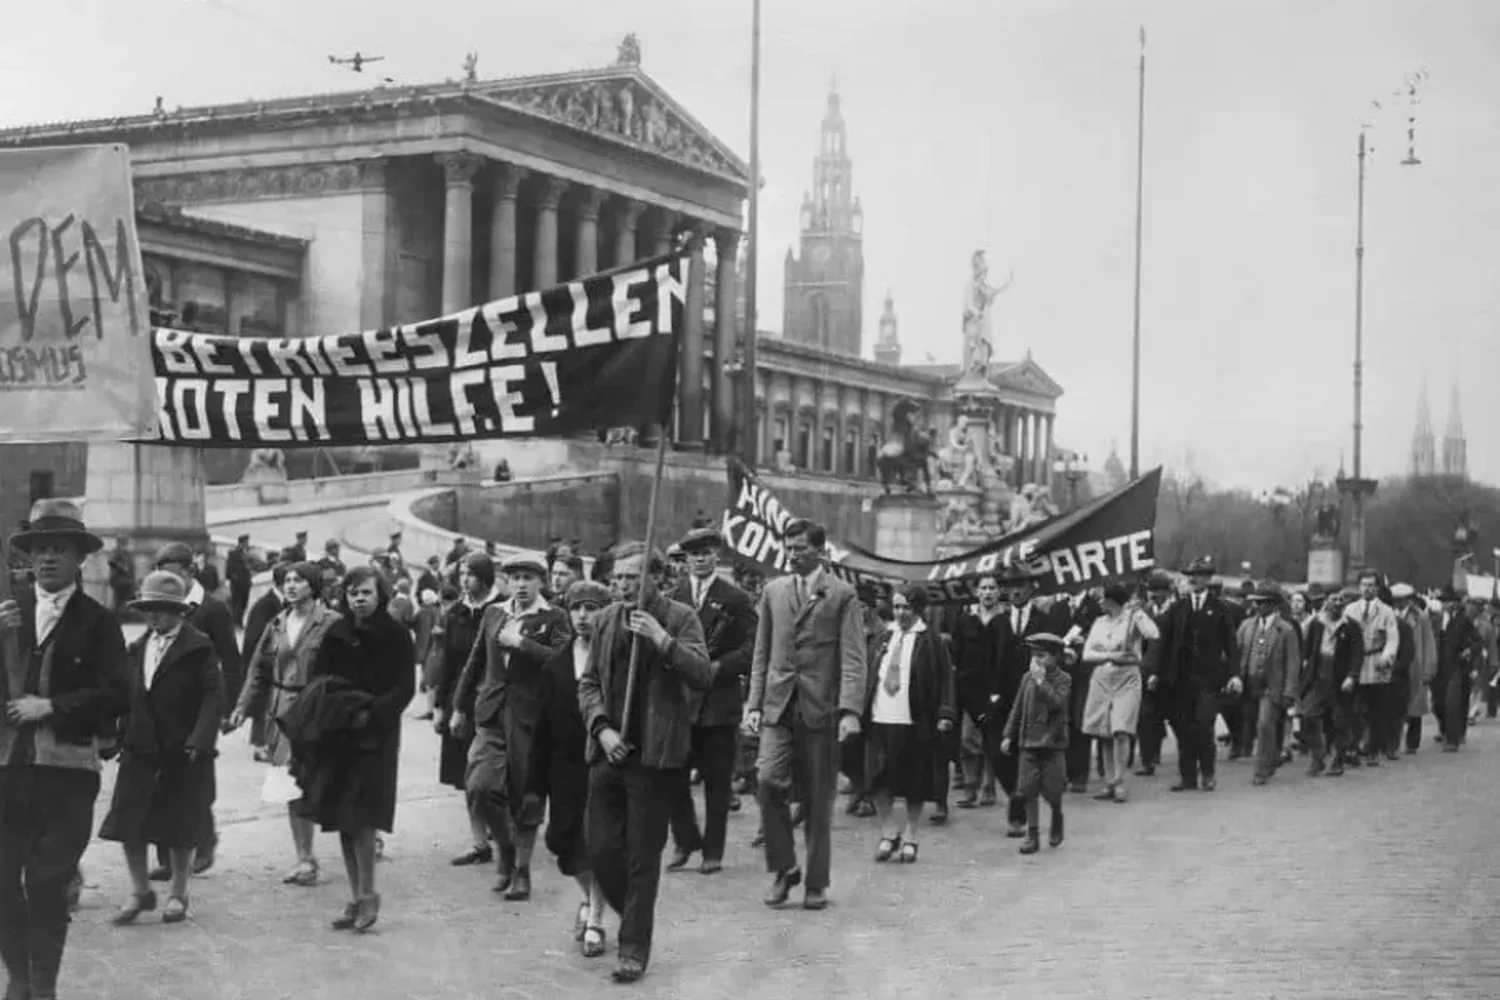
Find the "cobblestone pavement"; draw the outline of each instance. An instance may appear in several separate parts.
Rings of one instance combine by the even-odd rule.
[[[490,892],[491,873],[447,866],[466,839],[461,798],[434,785],[436,739],[422,722],[407,723],[398,825],[380,872],[385,907],[376,933],[358,938],[326,929],[346,897],[333,836],[318,839],[327,879],[313,890],[282,887],[279,876],[291,863],[286,827],[277,810],[257,803],[261,775],[239,736],[229,741],[220,765],[221,864],[193,885],[193,919],[176,928],[150,920],[118,930],[107,922],[127,888],[116,845],[95,844],[84,862],[90,887],[75,923],[63,985],[65,997],[176,1000],[567,998],[596,996],[714,998],[1004,998],[1394,1000],[1500,997],[1500,839],[1496,826],[1500,723],[1482,723],[1462,754],[1440,754],[1429,743],[1414,758],[1334,779],[1310,779],[1290,765],[1265,788],[1251,787],[1249,765],[1221,764],[1220,790],[1212,795],[1166,793],[1171,777],[1132,778],[1132,802],[1121,805],[1068,796],[1068,842],[1058,850],[1020,858],[997,809],[955,813],[950,826],[925,831],[918,865],[874,865],[872,821],[837,817],[833,905],[825,912],[770,911],[758,901],[767,881],[758,852],[748,846],[756,824],[753,803],[731,818],[728,865],[720,876],[664,875],[652,971],[636,988],[610,985],[611,958],[582,960],[569,934],[578,894],[539,847],[533,900],[506,904]]]

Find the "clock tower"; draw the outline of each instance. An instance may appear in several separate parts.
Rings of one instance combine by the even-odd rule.
[[[785,274],[783,339],[842,355],[859,357],[862,350],[862,294],[863,290],[862,211],[858,198],[852,194],[852,165],[847,151],[845,125],[840,108],[840,99],[835,86],[830,92],[821,130],[821,146],[814,163],[813,191],[804,194],[800,215],[800,254],[795,256],[789,247],[785,261]]]

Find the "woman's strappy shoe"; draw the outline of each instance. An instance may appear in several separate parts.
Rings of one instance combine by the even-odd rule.
[[[319,875],[319,867],[316,860],[307,860],[299,863],[293,870],[283,877],[283,884],[305,887],[311,887],[317,883]]]

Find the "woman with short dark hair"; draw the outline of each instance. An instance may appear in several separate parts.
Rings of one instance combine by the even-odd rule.
[[[1142,694],[1141,665],[1144,642],[1159,639],[1159,631],[1149,615],[1131,603],[1129,589],[1121,584],[1111,584],[1103,588],[1100,614],[1090,627],[1081,658],[1082,666],[1093,666],[1081,729],[1083,735],[1099,739],[1106,788],[1095,798],[1123,803],[1127,798],[1123,783],[1132,738],[1138,726]]]
[[[871,648],[865,704],[865,787],[874,804],[881,830],[875,861],[884,862],[896,857],[903,863],[915,863],[918,855],[917,831],[925,804],[933,795],[934,777],[933,755],[941,748],[940,734],[951,731],[956,717],[953,672],[946,644],[938,632],[929,629],[924,619],[928,603],[924,588],[908,584],[891,597],[894,621]],[[893,798],[905,800],[905,834],[893,822]]]

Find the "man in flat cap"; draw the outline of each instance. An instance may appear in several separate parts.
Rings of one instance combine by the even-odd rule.
[[[0,716],[0,957],[10,978],[5,995],[16,1000],[54,1000],[69,926],[69,884],[92,835],[93,808],[100,788],[101,763],[96,748],[100,737],[113,736],[128,703],[132,676],[122,632],[114,615],[80,590],[78,583],[83,559],[103,548],[103,541],[86,529],[77,505],[63,499],[39,500],[31,510],[28,529],[11,537],[10,546],[29,556],[35,577],[34,589],[0,603],[0,631],[13,634],[17,653],[0,673],[5,711]]]
[[[573,637],[568,612],[547,602],[540,594],[547,571],[539,559],[523,556],[508,560],[502,567],[510,582],[511,598],[485,608],[479,632],[454,693],[451,730],[461,737],[474,727],[465,786],[476,814],[482,817],[500,844],[499,877],[495,890],[514,902],[529,899],[531,888],[531,858],[545,806],[546,762],[534,739],[546,706],[539,686],[550,657],[569,646]],[[472,720],[467,719],[458,706],[474,705]]]
[[[690,787],[684,782],[672,812],[672,833],[676,852],[666,868],[673,871],[685,868],[694,851],[702,851],[701,873],[714,874],[722,868],[744,693],[750,671],[758,617],[747,594],[718,575],[718,555],[723,540],[717,528],[705,526],[691,529],[679,544],[687,560],[687,569],[671,598],[696,610],[705,639],[709,660],[717,667],[713,687],[706,692],[690,691],[687,707],[692,724],[692,765],[702,773],[705,805],[704,826],[700,832]]]
[[[1240,654],[1240,676],[1244,679],[1246,695],[1256,714],[1255,742],[1256,756],[1253,784],[1264,785],[1279,765],[1282,740],[1278,736],[1286,710],[1295,704],[1300,689],[1301,671],[1300,643],[1294,626],[1278,613],[1285,596],[1276,584],[1265,580],[1248,596],[1254,614],[1241,624],[1236,641]]]

